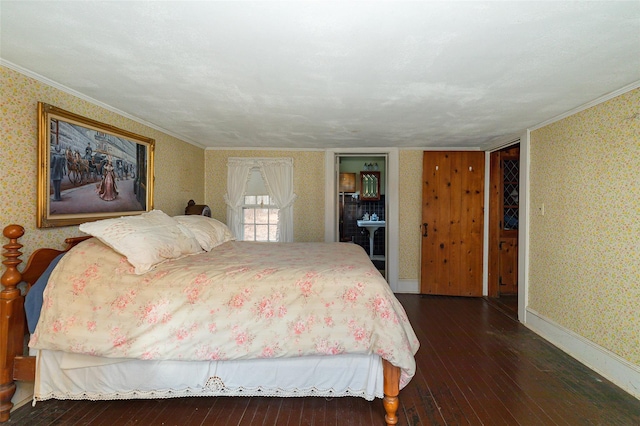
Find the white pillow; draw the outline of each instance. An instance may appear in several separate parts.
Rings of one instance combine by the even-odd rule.
[[[196,238],[189,230],[182,226],[175,220],[160,210],[153,210],[144,214],[84,223],[79,226],[80,231],[90,234],[126,257],[129,262],[134,266],[136,274],[142,274],[152,269],[158,264],[167,260],[174,259],[201,252],[202,250]]]
[[[205,251],[209,251],[215,247],[227,241],[235,240],[235,238],[227,226],[223,223],[215,219],[200,215],[181,215],[173,218],[179,223],[190,230],[194,234],[200,245]]]

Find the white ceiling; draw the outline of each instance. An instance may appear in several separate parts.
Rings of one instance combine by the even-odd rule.
[[[0,1],[0,63],[69,90],[159,128],[201,147],[345,148],[352,147],[490,147],[534,125],[564,113],[618,89],[640,81],[640,1],[543,2],[326,2],[48,1]]]

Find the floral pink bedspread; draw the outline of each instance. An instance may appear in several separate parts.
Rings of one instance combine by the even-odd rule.
[[[415,372],[414,355],[420,346],[403,308],[360,246],[342,243],[273,243],[227,242],[209,252],[163,263],[146,274],[136,276],[126,259],[93,237],[77,246],[64,256],[50,277],[39,322],[30,342],[30,347],[116,358],[195,360],[218,360],[354,353],[375,353],[401,368],[401,387],[407,384]]]

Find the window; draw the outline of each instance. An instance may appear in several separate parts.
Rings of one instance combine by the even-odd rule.
[[[279,239],[277,238],[278,222],[278,209],[270,200],[269,195],[248,195],[244,197],[243,214],[243,233],[242,240],[247,241],[256,241],[275,242]]]
[[[260,169],[259,167],[253,167],[249,172],[248,180],[245,192],[242,208],[242,234],[239,239],[246,241],[255,241],[274,242],[278,241],[278,222],[279,218],[278,214],[279,210],[274,200],[270,196]]]
[[[296,196],[293,192],[293,158],[244,158],[230,157],[227,161],[228,170],[227,191],[224,198],[227,205],[227,223],[234,236],[239,240],[293,242],[293,206]]]

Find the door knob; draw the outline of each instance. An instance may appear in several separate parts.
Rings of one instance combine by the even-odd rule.
[[[428,236],[428,223],[423,223],[423,229],[424,227],[423,235],[421,236],[426,237]]]

